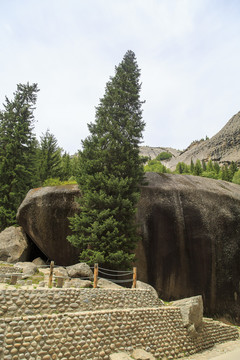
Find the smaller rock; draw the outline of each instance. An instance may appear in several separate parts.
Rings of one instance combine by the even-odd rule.
[[[123,289],[123,287],[117,284],[116,284],[113,282],[103,278],[101,278],[99,279],[98,280],[97,286],[100,288],[111,289]]]
[[[135,349],[132,353],[132,357],[137,360],[155,360],[155,357],[150,353],[142,349]]]
[[[198,295],[200,296],[196,296],[179,300],[172,302],[172,306],[175,306],[180,308],[181,313],[184,325],[186,328],[190,328],[190,333],[194,333],[193,329],[191,326],[193,324],[196,330],[201,327],[203,318],[203,303],[202,296]]]
[[[29,253],[29,242],[25,233],[21,227],[10,226],[0,233],[0,260],[5,261],[8,263],[15,263],[19,261],[26,261]]]
[[[31,262],[38,266],[45,265],[46,265],[46,262],[41,258],[39,257],[35,259]]]
[[[132,359],[127,353],[123,352],[118,352],[120,353],[114,353],[109,356],[110,360],[132,360]]]
[[[66,277],[68,277],[68,273],[66,269],[67,268],[61,267],[58,267],[54,268],[54,275],[56,276],[60,276],[68,278]]]
[[[78,278],[83,277],[91,279],[93,278],[93,273],[89,266],[85,263],[79,263],[71,266],[67,266],[66,269],[69,277],[74,278]]]
[[[19,262],[15,264],[14,267],[20,268],[22,270],[23,274],[22,278],[24,279],[25,278],[34,275],[37,271],[38,270],[36,265],[31,262]]]
[[[158,294],[156,290],[151,285],[138,280],[137,279],[136,285],[136,289],[151,290],[154,297],[158,299]],[[162,304],[163,305],[164,305],[163,301]]]
[[[83,280],[76,278],[73,279],[70,279],[72,280],[68,283],[70,283],[70,287],[85,288],[91,288],[92,286],[92,282],[89,280]]]

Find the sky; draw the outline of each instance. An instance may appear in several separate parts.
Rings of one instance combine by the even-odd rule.
[[[218,132],[234,114],[240,110],[240,0],[0,0],[0,109],[4,108],[5,96],[12,99],[18,83],[38,83],[39,90],[35,113],[35,130],[38,140],[48,128],[58,141],[58,145],[70,154],[76,153],[81,147],[81,143],[89,134],[87,124],[95,121],[95,108],[104,94],[106,84],[128,49],[134,51],[141,73],[142,90],[141,98],[147,102],[143,105],[143,118],[146,123],[142,145],[180,149],[184,149],[194,140],[212,136]]]

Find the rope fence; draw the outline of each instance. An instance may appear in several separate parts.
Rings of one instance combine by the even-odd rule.
[[[96,288],[97,287],[98,279],[102,279],[101,278],[109,280],[117,284],[121,284],[132,283],[132,288],[136,288],[137,274],[137,268],[135,267],[134,266],[132,271],[128,270],[127,271],[119,270],[114,270],[103,268],[98,266],[98,264],[95,264],[93,269],[94,271],[94,288]],[[131,278],[126,279],[126,277],[128,277],[131,276]]]
[[[101,267],[97,263],[93,265],[95,266],[90,267],[93,271],[94,275],[93,282],[93,288],[97,288],[99,279],[105,279],[117,284],[132,284],[132,288],[134,289],[136,288],[137,274],[137,268],[133,266],[133,270],[114,270]],[[50,268],[49,275],[48,283],[48,287],[51,288],[53,284],[53,275],[57,282],[57,287],[63,287],[64,281],[70,277],[62,275],[54,275],[54,269],[61,268],[61,265],[55,265],[53,260],[49,265],[37,265],[38,269]],[[9,273],[4,274],[0,274],[0,277],[10,277],[10,284],[15,284],[20,276],[20,278],[24,275],[21,273]],[[91,278],[84,276],[86,277],[80,277],[81,280],[88,280]]]

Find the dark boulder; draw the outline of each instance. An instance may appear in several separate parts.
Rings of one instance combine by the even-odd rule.
[[[204,302],[204,307],[207,313],[229,314],[236,318],[240,321],[240,204],[240,186],[222,181],[187,175],[180,175],[147,173],[148,186],[142,187],[138,210],[137,219],[141,227],[143,241],[139,246],[138,253],[146,272],[141,275],[141,262],[139,266],[140,275],[155,288],[163,299],[172,300],[202,294]]]
[[[17,217],[17,221],[23,228],[28,235],[48,259],[53,260],[59,265],[71,265],[77,263],[79,254],[78,250],[71,245],[66,239],[70,233],[68,217],[72,216],[77,210],[77,204],[75,201],[75,197],[79,195],[78,185],[67,185],[65,186],[44,187],[30,190],[18,210]]]

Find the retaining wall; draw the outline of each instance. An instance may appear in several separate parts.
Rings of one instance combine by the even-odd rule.
[[[160,305],[160,301],[153,296],[152,292],[148,290],[116,289],[52,289],[34,289],[30,291],[26,289],[0,290],[0,317],[41,314],[47,314],[71,312],[82,311],[87,311],[107,309],[126,308],[153,307],[157,307]]]
[[[30,316],[0,319],[0,358],[6,360],[30,359],[47,360],[53,359],[66,360],[97,360],[101,359],[108,360],[110,353],[120,351],[130,351],[136,348],[144,348],[158,358],[164,357],[171,359],[194,353],[210,346],[217,342],[236,339],[238,335],[237,329],[226,325],[221,325],[216,322],[204,323],[202,329],[194,339],[189,336],[187,330],[184,328],[179,308],[171,307],[108,310],[86,312]]]

